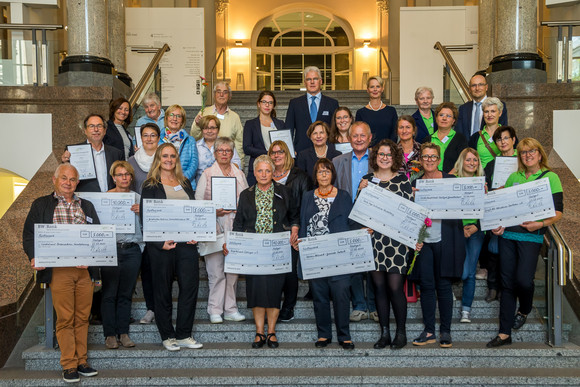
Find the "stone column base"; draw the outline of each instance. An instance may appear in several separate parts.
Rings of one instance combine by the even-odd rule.
[[[546,66],[539,55],[535,53],[517,53],[515,54],[509,54],[495,57],[491,62],[487,70],[488,74],[488,78],[492,84],[523,83],[547,83],[547,74],[545,70]]]

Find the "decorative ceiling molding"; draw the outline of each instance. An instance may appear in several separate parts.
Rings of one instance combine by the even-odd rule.
[[[377,6],[382,13],[387,14],[389,13],[389,7],[390,9],[389,0],[377,0],[376,2]]]
[[[223,14],[227,8],[229,4],[229,0],[215,0],[215,9],[217,14]]]

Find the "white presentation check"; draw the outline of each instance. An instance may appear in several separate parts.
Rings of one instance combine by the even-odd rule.
[[[463,178],[431,179],[421,179],[417,180],[415,196],[415,203],[419,204],[431,211],[430,217],[434,219],[480,219],[483,217],[485,192],[485,177],[465,177]]]
[[[507,227],[518,225],[526,221],[535,221],[555,216],[555,208],[548,178],[541,179],[510,187],[489,192],[486,196],[485,203],[485,214],[483,218],[480,222],[482,230],[489,230],[494,229],[500,226]]]
[[[517,171],[518,167],[518,157],[507,157],[497,156],[494,163],[493,179],[491,188],[494,189],[504,186],[507,180],[511,174]]]
[[[216,241],[216,212],[214,203],[210,201],[182,200],[160,199],[143,199],[143,237],[145,242],[161,242],[171,240],[178,242],[185,242],[193,240],[198,241]]]
[[[238,274],[261,275],[287,273],[292,271],[292,263],[290,239],[290,232],[285,232],[265,234],[234,232],[226,232],[226,242],[229,253],[225,258],[224,272]]]
[[[324,277],[370,271],[375,271],[375,265],[371,237],[366,230],[356,230],[319,236],[315,236],[302,239],[299,245],[300,258],[303,277],[305,280]]]
[[[362,190],[350,213],[349,218],[359,223],[414,249],[417,242],[419,232],[429,212],[427,209],[402,197],[371,183],[366,188]]]
[[[134,193],[118,193],[76,192],[76,195],[82,199],[90,201],[94,206],[99,218],[100,224],[112,224],[116,225],[116,233],[127,233],[131,234],[135,233],[135,213],[131,211],[131,207],[135,202],[136,197]]]
[[[117,266],[116,234],[114,225],[68,224],[35,224],[35,239],[34,243],[35,253],[35,267],[64,267],[87,266]]]

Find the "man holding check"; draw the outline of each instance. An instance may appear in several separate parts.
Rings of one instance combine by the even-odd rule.
[[[57,267],[53,268],[35,267],[34,234],[35,224],[98,224],[99,220],[94,207],[90,201],[79,199],[74,193],[79,182],[77,169],[70,164],[66,163],[60,165],[56,170],[52,179],[54,186],[54,193],[36,199],[32,205],[24,225],[23,234],[23,248],[30,260],[32,268],[38,271],[37,282],[41,284],[49,285],[52,291],[53,303],[57,315],[56,328],[56,336],[61,352],[60,362],[63,369],[63,378],[65,382],[80,382],[79,374],[86,376],[95,376],[98,372],[87,364],[87,339],[93,291],[93,280],[100,280],[98,267],[79,266],[75,267]]]

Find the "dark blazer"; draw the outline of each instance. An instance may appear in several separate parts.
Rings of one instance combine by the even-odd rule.
[[[467,140],[461,133],[457,132],[444,152],[443,169],[444,173],[449,173],[453,168],[460,154],[467,146]],[[429,142],[433,136],[437,136],[437,132],[434,132],[432,136],[426,137],[423,142]]]
[[[125,154],[124,145],[123,140],[116,126],[113,121],[109,120],[107,123],[107,130],[105,135],[103,139],[103,143],[110,146],[114,147],[122,151],[124,156]],[[134,154],[133,137],[125,128],[124,130],[131,142],[129,150],[129,157]]]
[[[285,185],[291,192],[293,196],[296,203],[301,203],[302,199],[304,193],[313,189],[313,182],[304,171],[294,166],[290,171],[286,181]]]
[[[267,153],[262,135],[259,117],[246,121],[244,126],[243,135],[243,150],[246,155],[250,156],[247,179],[250,186],[256,183],[256,181],[253,172],[253,164],[255,159],[259,156]],[[274,118],[272,119],[277,129],[284,129],[284,121]]]
[[[308,128],[312,123],[310,116],[309,101],[306,94],[290,100],[286,118],[286,128],[293,130],[294,146],[296,152],[299,153],[313,144],[306,134]],[[317,120],[321,120],[331,125],[331,123],[334,112],[338,107],[338,101],[322,94],[317,116]]]
[[[314,178],[313,177],[313,172],[314,166],[318,160],[318,156],[317,155],[312,144],[311,146],[304,150],[299,153],[296,162],[296,166],[307,173],[310,179]],[[326,158],[331,160],[338,156],[342,155],[342,153],[336,150],[334,144],[330,143],[327,143],[328,147]]]
[[[466,139],[471,138],[471,125],[473,105],[474,101],[470,101],[460,106],[457,121],[455,127],[456,132],[461,132]],[[503,109],[502,114],[499,119],[499,123],[503,126],[508,125],[508,115],[506,103],[502,101],[504,105]],[[482,129],[486,122],[482,119],[480,129]]]
[[[425,124],[418,108],[412,116],[414,119],[417,127],[417,131],[415,139],[418,143],[422,143],[425,138],[430,136],[428,129]],[[435,117],[435,113],[432,109],[431,112],[433,119],[434,133],[438,128]]]
[[[273,211],[274,224],[273,227],[273,233],[277,232],[290,231],[292,226],[299,226],[300,223],[299,218],[298,204],[295,200],[289,189],[283,185],[273,182],[274,186]],[[255,200],[255,193],[256,187],[255,185],[248,188],[241,193],[239,198],[237,210],[233,225],[233,231],[255,233],[257,232],[255,227],[257,215],[257,210]]]
[[[54,211],[59,201],[53,196],[54,192],[49,195],[45,196],[36,199],[32,204],[24,224],[23,231],[23,248],[29,259],[35,258],[34,245],[34,224],[53,224]],[[81,198],[81,207],[86,217],[92,218],[92,224],[100,224],[99,218],[93,205],[90,201]],[[41,283],[50,284],[52,277],[52,268],[47,268],[37,272],[37,283]],[[88,269],[92,279],[96,280],[100,279],[100,274],[99,267],[89,267]]]
[[[353,228],[354,224],[348,217],[352,209],[353,205],[351,196],[344,190],[338,189],[337,195],[330,208],[328,219],[328,224],[330,233],[335,233],[349,231]],[[301,203],[299,237],[304,239],[307,235],[307,227],[309,222],[313,215],[319,212],[318,206],[316,204],[314,198],[314,191],[312,190],[304,193]]]
[[[116,186],[113,180],[109,173],[110,168],[113,163],[118,160],[125,161],[124,152],[114,147],[104,144],[103,143],[105,154],[106,163],[107,169],[107,180],[108,190],[112,189]],[[101,192],[97,177],[93,179],[80,180],[76,190],[79,192]],[[87,143],[85,142],[74,145],[82,145]]]
[[[334,185],[338,188],[346,191],[352,197],[353,194],[356,195],[356,192],[352,193],[352,163],[353,151],[346,153],[341,155],[334,158],[333,163],[336,170],[336,180]],[[369,164],[368,168],[367,173],[374,172]],[[369,152],[369,161],[370,159],[370,150]]]

